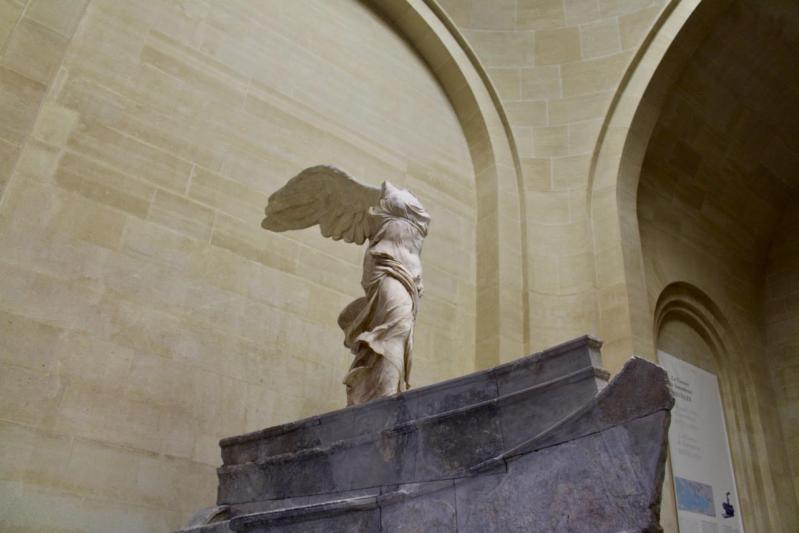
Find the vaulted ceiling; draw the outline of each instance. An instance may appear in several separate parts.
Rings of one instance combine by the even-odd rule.
[[[680,205],[681,217],[674,217],[682,232],[704,233],[709,246],[718,246],[739,257],[764,259],[784,211],[799,198],[799,43],[799,2],[776,0],[757,2],[739,0],[732,3],[690,59],[667,97],[649,145],[642,172],[641,195],[656,194],[662,199],[658,205]],[[729,235],[729,242],[720,244],[706,236]]]

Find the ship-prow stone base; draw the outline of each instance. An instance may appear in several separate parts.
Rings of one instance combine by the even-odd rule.
[[[370,403],[223,440],[217,506],[197,514],[181,533],[247,533],[426,532],[497,533],[542,531],[599,532],[657,532],[670,412],[674,402],[666,372],[653,363],[633,357],[611,381],[601,365],[599,340],[586,336],[507,364]]]

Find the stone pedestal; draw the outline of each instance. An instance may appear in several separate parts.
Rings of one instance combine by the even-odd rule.
[[[398,532],[657,531],[669,416],[673,401],[665,372],[654,364],[633,357],[608,385],[607,372],[600,368],[599,341],[584,337],[508,364],[392,397],[221,441],[223,464],[219,469],[218,507],[200,512],[183,532],[201,533],[240,532]]]

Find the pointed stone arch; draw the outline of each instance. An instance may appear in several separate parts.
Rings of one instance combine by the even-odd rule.
[[[604,352],[606,364],[611,370],[618,368],[631,353],[650,358],[655,357],[650,317],[652,312],[646,292],[637,215],[637,194],[640,172],[647,146],[666,96],[675,78],[712,27],[710,22],[726,9],[732,1],[670,0],[646,36],[643,44],[628,67],[612,101],[593,154],[589,173],[588,198],[596,265],[606,265],[596,277],[600,318],[599,335],[613,348]],[[612,316],[614,320],[603,320],[602,316]],[[608,331],[608,324],[612,324],[612,332]]]
[[[448,96],[464,131],[474,165],[477,194],[477,275],[476,368],[487,368],[525,353],[529,349],[526,252],[524,187],[517,148],[498,94],[476,56],[454,25],[434,1],[404,0],[389,2],[368,0],[370,5],[393,23],[406,37],[424,59]]]

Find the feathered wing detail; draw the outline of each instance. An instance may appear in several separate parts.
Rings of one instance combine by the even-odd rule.
[[[321,165],[307,168],[292,178],[280,189],[270,196],[265,210],[266,216],[261,225],[264,229],[279,232],[306,228],[318,224],[323,236],[358,244],[362,244],[370,235],[367,213],[370,207],[378,205],[382,189],[362,184],[340,169],[330,166]]]

